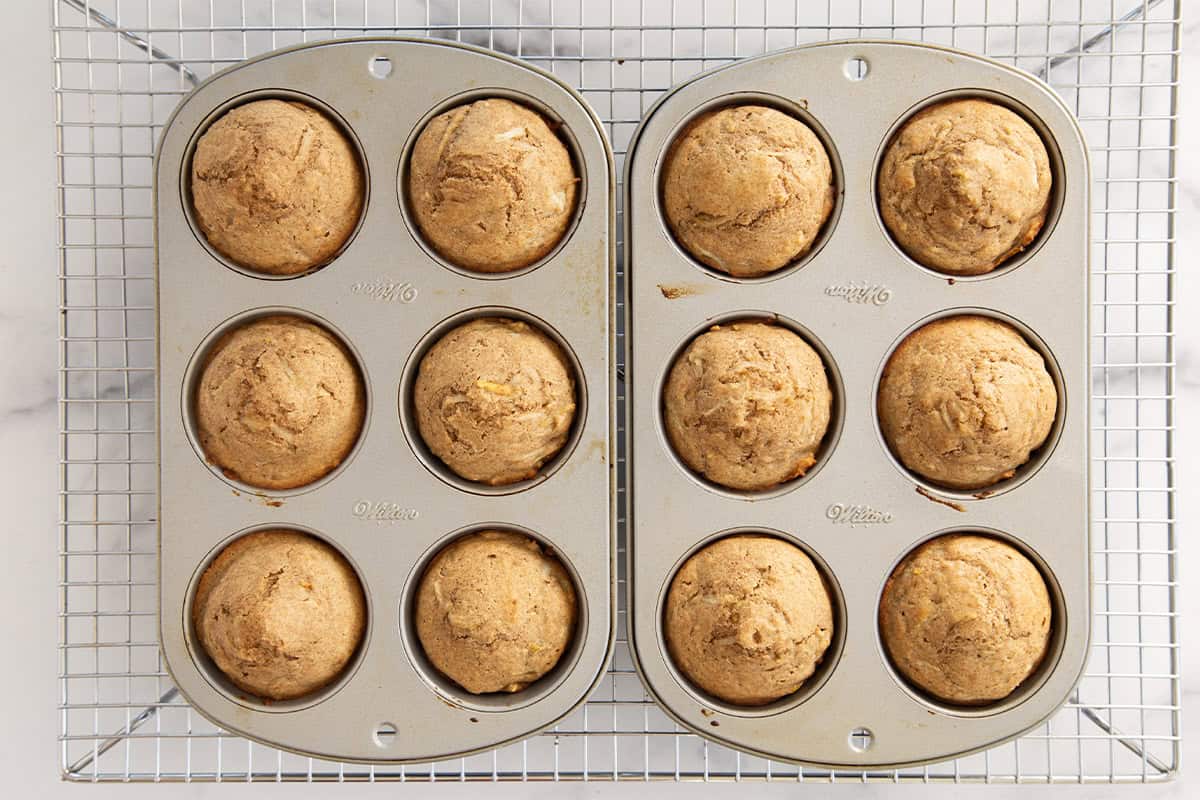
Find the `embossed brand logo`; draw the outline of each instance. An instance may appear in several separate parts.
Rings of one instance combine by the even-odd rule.
[[[352,285],[351,293],[387,303],[410,304],[418,297],[418,290],[411,283],[391,281],[384,279],[374,279],[376,280],[359,282]]]
[[[881,306],[886,304],[891,299],[892,291],[889,287],[861,282],[853,281],[846,284],[826,286],[824,292],[827,296],[841,298],[848,303]]]
[[[382,524],[413,521],[419,518],[420,514],[416,509],[405,507],[395,503],[385,502],[374,502],[366,500],[358,500],[353,507],[353,515],[357,518],[364,521],[371,521]]]
[[[893,517],[891,513],[877,510],[865,504],[846,505],[841,503],[833,503],[826,508],[826,517],[834,524],[844,524],[854,527],[861,525],[886,524],[892,522]]]

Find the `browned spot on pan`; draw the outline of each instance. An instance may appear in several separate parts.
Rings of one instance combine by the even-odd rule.
[[[937,497],[921,486],[916,486],[915,489],[917,493],[933,502],[946,506],[964,514],[966,509],[959,503]]]

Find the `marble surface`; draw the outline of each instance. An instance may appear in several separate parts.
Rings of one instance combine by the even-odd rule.
[[[58,512],[57,315],[54,140],[47,2],[32,0],[10,9],[9,35],[0,55],[7,114],[0,128],[0,270],[4,288],[0,298],[0,440],[9,456],[0,490],[9,509],[0,596],[8,655],[0,661],[0,676],[13,690],[5,700],[0,728],[0,782],[15,795],[64,796],[71,792],[122,796],[153,791],[156,795],[187,796],[247,791],[245,787],[188,786],[75,788],[58,782],[56,740],[60,721],[52,710],[58,702],[56,636],[58,564],[55,541]],[[1200,412],[1200,316],[1192,305],[1200,299],[1200,278],[1192,267],[1200,254],[1200,157],[1194,147],[1200,125],[1200,80],[1189,80],[1200,55],[1200,9],[1193,7],[1185,27],[1180,129],[1178,250],[1177,313],[1177,487],[1195,486],[1200,478],[1200,429],[1190,414]],[[1184,756],[1182,778],[1171,784],[1137,787],[963,787],[941,790],[955,795],[1000,798],[1047,792],[1089,797],[1200,797],[1200,726],[1192,724],[1200,682],[1200,660],[1184,655]],[[784,796],[817,789],[787,785],[719,786],[630,785],[504,786],[487,788],[488,795],[699,797],[754,792],[755,796]],[[1197,521],[1192,492],[1180,490],[1176,507],[1185,577],[1196,548],[1190,540]],[[1200,629],[1200,590],[1182,585],[1182,640],[1190,647]],[[840,789],[843,795],[921,797],[939,791],[921,786],[875,786]],[[333,793],[328,788],[256,785],[254,795],[322,796]],[[441,786],[436,793],[443,796],[473,796],[484,790],[473,786]],[[393,787],[339,786],[338,794],[403,791]]]

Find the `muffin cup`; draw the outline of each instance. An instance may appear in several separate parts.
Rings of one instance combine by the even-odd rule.
[[[1000,744],[1043,722],[1067,699],[1083,670],[1088,653],[1090,606],[1088,414],[1090,393],[1088,275],[1090,169],[1078,125],[1049,88],[1011,67],[948,48],[896,42],[854,41],[813,45],[767,54],[705,73],[671,90],[648,112],[633,139],[626,162],[627,437],[628,610],[634,662],[650,693],[679,724],[714,741],[766,758],[830,768],[890,769],[949,759]],[[874,183],[882,151],[899,124],[926,103],[962,95],[991,97],[1023,113],[1047,141],[1057,184],[1046,229],[1019,260],[987,276],[964,280],[913,266],[879,223]],[[658,193],[662,160],[678,131],[699,111],[743,98],[772,98],[783,108],[802,108],[826,141],[843,190],[823,242],[799,267],[743,282],[699,267],[674,241],[662,215]],[[685,556],[721,531],[767,531],[803,543],[841,592],[843,645],[800,693],[766,712],[715,702],[685,684],[671,663],[660,632],[662,593]],[[875,409],[878,377],[889,354],[907,332],[936,317],[974,312],[1010,321],[1044,357],[1059,394],[1058,416],[1049,438],[1012,480],[977,492],[954,492],[917,479],[898,466],[879,435]],[[878,642],[876,615],[880,589],[900,557],[932,534],[949,530],[986,531],[1020,542],[1046,576],[1055,604],[1055,635],[1043,666],[1008,698],[991,706],[962,709],[934,701],[898,681]],[[833,420],[816,467],[803,479],[762,494],[715,489],[681,466],[662,431],[661,383],[681,347],[711,323],[752,316],[791,320],[824,357],[836,399]]]
[[[612,156],[597,118],[564,82],[514,59],[451,41],[390,38],[343,39],[281,50],[219,72],[180,103],[163,133],[155,167],[158,327],[160,638],[167,669],[189,703],[220,728],[275,747],[329,760],[392,763],[439,761],[501,746],[550,726],[579,706],[603,676],[615,633],[616,522],[614,324],[614,216]],[[186,181],[194,140],[219,110],[258,97],[299,97],[340,121],[359,148],[370,183],[360,227],[350,243],[327,266],[291,280],[266,280],[216,257],[192,228]],[[558,122],[581,171],[577,218],[555,252],[534,269],[484,279],[449,268],[428,253],[407,220],[396,185],[409,143],[432,112],[462,99],[471,96],[519,96]],[[263,491],[230,480],[206,462],[196,442],[191,403],[204,355],[222,333],[256,317],[276,313],[300,315],[332,331],[355,356],[368,389],[364,430],[350,455],[330,475],[293,491]],[[352,669],[321,691],[300,700],[266,704],[233,690],[195,642],[188,616],[198,570],[235,533],[279,527],[309,531],[336,545],[354,563],[368,598],[371,628]],[[535,479],[494,493],[446,479],[410,445],[402,415],[406,364],[447,320],[462,320],[486,312],[532,320],[562,344],[576,374],[578,411],[568,445]],[[574,642],[551,675],[514,697],[472,696],[436,685],[410,650],[410,617],[401,610],[427,556],[450,534],[483,526],[529,531],[547,543],[574,576],[581,614]],[[391,74],[371,67],[381,59],[391,61]]]

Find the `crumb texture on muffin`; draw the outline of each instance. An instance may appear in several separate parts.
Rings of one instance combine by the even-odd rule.
[[[514,532],[491,530],[465,536],[444,547],[425,569],[416,593],[415,624],[421,646],[433,667],[472,694],[520,691],[553,669],[573,639],[577,615],[575,590],[564,566],[530,537]]]
[[[299,102],[268,99],[239,105],[217,119],[198,140],[191,166],[192,203],[198,225],[213,248],[244,268],[275,275],[294,275],[322,265],[334,257],[354,231],[362,211],[366,181],[356,150],[341,129],[318,110]]]
[[[833,210],[835,194],[831,161],[821,141],[805,123],[770,107],[744,105],[707,112],[692,121],[670,146],[663,168],[662,195],[667,223],[681,246],[704,265],[740,277],[757,277],[785,267],[807,253]]]
[[[360,645],[366,628],[367,610],[362,587],[352,567],[335,548],[309,535],[290,530],[267,530],[247,534],[230,543],[205,570],[198,583],[192,609],[193,626],[199,642],[213,663],[240,689],[264,700],[296,699],[322,689],[340,676]]]
[[[1014,327],[991,318],[966,315],[936,320],[918,329],[904,339],[886,363],[879,386],[878,411],[882,432],[894,454],[907,468],[940,485],[955,489],[982,489],[1012,476],[1046,440],[1054,422],[1058,403],[1057,390],[1041,356]]]
[[[881,216],[898,245],[916,261],[933,269],[956,275],[976,275],[991,271],[1031,243],[1044,225],[1050,207],[1052,172],[1045,144],[1030,124],[1014,112],[994,102],[978,99],[944,101],[922,110],[906,122],[887,147],[877,179]]]
[[[434,117],[420,134],[411,153],[406,190],[412,212],[422,235],[439,254],[457,266],[478,272],[495,273],[511,271],[533,264],[551,252],[566,232],[575,210],[578,179],[567,148],[539,113],[507,99],[489,98],[463,105]]]
[[[329,473],[343,461],[356,442],[363,426],[366,405],[364,384],[353,359],[338,340],[322,327],[297,317],[278,315],[254,320],[223,335],[210,350],[200,377],[194,402],[200,444],[208,460],[236,480],[264,489],[291,489],[311,483]]]
[[[429,349],[420,362],[413,390],[413,406],[420,436],[430,450],[461,478],[490,485],[505,485],[534,477],[542,465],[564,448],[576,412],[575,385],[571,367],[561,348],[543,332],[521,320],[490,317],[476,319],[450,330]]]
[[[692,341],[671,367],[664,390],[663,408],[666,431],[673,448],[687,466],[714,482],[729,488],[752,491],[763,490],[803,475],[816,461],[816,454],[831,420],[832,394],[821,357],[799,335],[781,326],[757,321],[715,326]]]
[[[832,641],[834,626],[833,610],[827,587],[812,560],[798,547],[775,537],[740,533],[709,544],[686,561],[672,581],[667,598],[664,622],[668,651],[677,668],[701,690],[733,705],[761,706],[795,692],[811,677]]]
[[[906,556],[886,582],[879,606],[880,635],[893,664],[910,683],[944,702],[965,705],[982,705],[1005,699],[1035,671],[1045,656],[1050,638],[1052,611],[1049,593],[1042,575],[1030,560],[1011,545],[994,538],[968,534],[950,534],[928,541]]]

